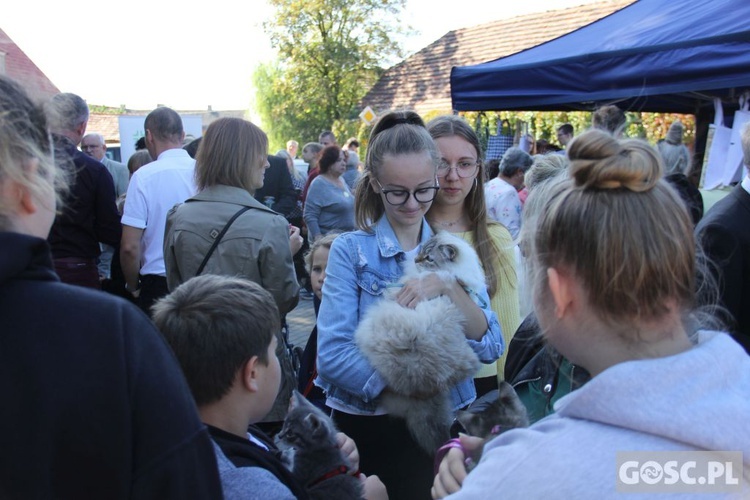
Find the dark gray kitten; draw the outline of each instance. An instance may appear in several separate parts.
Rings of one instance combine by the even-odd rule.
[[[487,442],[496,436],[506,431],[514,428],[525,427],[529,425],[527,410],[511,385],[505,381],[500,381],[498,391],[492,391],[476,401],[466,410],[457,412],[456,420],[463,432],[472,436],[481,437]],[[472,470],[481,457],[482,449],[468,457],[466,462],[467,470]]]
[[[457,412],[456,420],[462,425],[467,434],[488,440],[497,435],[512,428],[525,427],[529,425],[527,410],[510,384],[505,381],[500,381],[498,391],[493,391],[474,402],[466,411]]]
[[[281,431],[276,437],[277,444],[282,451],[282,457],[295,478],[307,491],[311,498],[324,500],[353,499],[363,498],[362,486],[358,477],[349,474],[351,466],[338,447],[336,437],[337,431],[331,419],[295,390],[292,396],[290,408]]]

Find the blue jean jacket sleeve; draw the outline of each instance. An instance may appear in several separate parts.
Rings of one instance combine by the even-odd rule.
[[[318,318],[318,372],[321,379],[354,395],[361,397],[363,401],[369,402],[376,398],[386,386],[384,379],[367,361],[355,343],[354,334],[363,311],[360,311],[360,290],[356,278],[355,246],[346,237],[339,237],[332,245],[327,266],[322,301]]]
[[[491,363],[497,360],[501,356],[504,351],[505,347],[499,322],[495,314],[489,306],[490,300],[486,290],[481,290],[476,292],[479,297],[478,304],[485,316],[488,324],[488,329],[480,341],[469,339],[467,341],[482,363]]]

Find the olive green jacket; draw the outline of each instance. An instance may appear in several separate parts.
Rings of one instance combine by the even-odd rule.
[[[248,279],[259,284],[273,296],[282,317],[297,305],[299,287],[297,282],[290,249],[288,223],[286,219],[254,199],[252,195],[244,189],[222,185],[216,185],[205,189],[182,204],[176,205],[167,215],[164,243],[164,253],[168,286],[172,290],[194,276],[209,249],[230,218],[245,206],[252,207],[236,219],[213,252],[202,273],[236,276]],[[280,391],[273,408],[264,421],[281,421],[285,416],[292,390],[296,385],[296,379],[289,353],[279,331],[277,351],[283,374]]]

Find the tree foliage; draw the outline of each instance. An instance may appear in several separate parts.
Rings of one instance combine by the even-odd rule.
[[[496,133],[498,123],[504,119],[509,120],[515,133],[519,121],[522,122],[522,127],[537,140],[543,139],[557,145],[556,131],[558,127],[564,123],[569,123],[574,126],[575,133],[579,134],[591,126],[592,113],[579,111],[567,112],[511,112],[490,112],[486,113],[468,112],[462,114],[478,133],[485,147],[488,135]],[[665,137],[672,122],[678,119],[683,123],[685,130],[683,140],[690,148],[695,140],[695,116],[689,115],[658,113],[625,112],[629,123],[624,133],[629,137],[636,137],[645,139],[652,144]]]
[[[277,62],[259,66],[254,75],[256,90],[256,107],[270,136],[272,145],[282,144],[286,139],[294,138],[300,142],[314,141],[322,130],[333,130],[340,137],[354,135],[359,126],[356,122],[359,111],[357,104],[381,74],[382,70],[402,56],[399,36],[409,31],[398,20],[406,0],[268,0],[275,10],[273,18],[264,24],[264,28],[278,54]]]

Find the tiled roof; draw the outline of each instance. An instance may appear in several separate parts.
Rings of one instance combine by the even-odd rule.
[[[0,30],[0,54],[5,54],[5,74],[21,84],[32,97],[41,100],[48,98],[60,92],[58,89],[47,77],[12,40],[1,28]]]
[[[634,2],[634,0],[609,0],[565,9],[536,13],[451,31],[423,49],[386,71],[362,100],[362,107],[369,105],[377,112],[401,108],[413,109],[421,114],[431,111],[441,111],[446,112],[451,110],[450,86],[450,71],[453,66],[472,65],[497,59],[540,44],[568,33],[608,15]]]
[[[87,133],[99,133],[103,135],[106,143],[118,143],[120,142],[118,117],[122,115],[137,115],[146,116],[151,110],[120,110],[117,108],[109,108],[101,112],[92,112],[89,117],[89,121],[87,127]],[[247,110],[203,110],[174,110],[183,115],[201,115],[203,130],[205,130],[211,122],[221,117],[226,117],[247,118]]]

